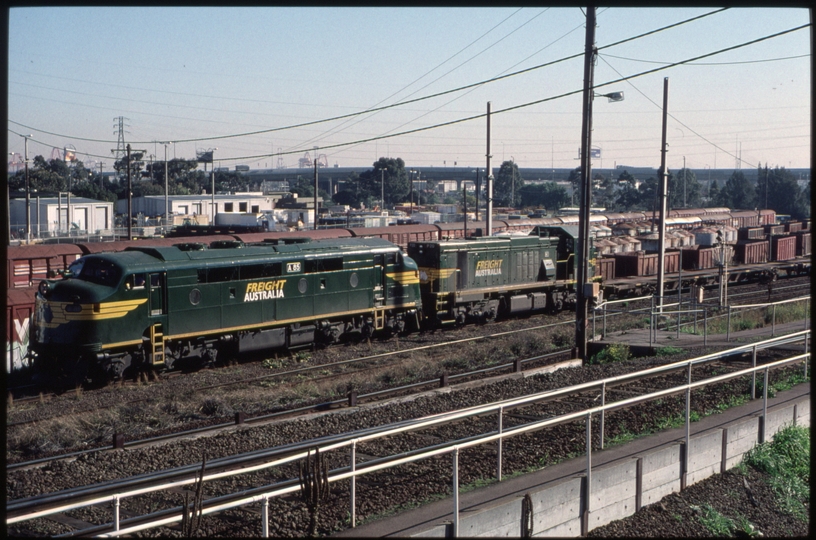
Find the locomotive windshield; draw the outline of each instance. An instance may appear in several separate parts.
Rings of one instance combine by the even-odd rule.
[[[94,258],[81,258],[70,265],[69,270],[72,275],[71,277],[101,285],[113,287],[117,285],[121,276],[121,272],[118,266],[111,262]]]

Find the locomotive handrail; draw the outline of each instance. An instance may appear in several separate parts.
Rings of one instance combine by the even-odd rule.
[[[802,339],[810,335],[810,329],[788,335],[734,348],[633,373],[588,382],[561,389],[549,390],[526,396],[480,405],[383,426],[374,427],[343,435],[326,437],[305,442],[211,461],[211,467],[219,466],[229,470],[214,471],[204,475],[201,481],[208,481],[229,476],[261,470],[292,462],[306,457],[311,449],[318,445],[322,451],[344,448],[366,441],[399,434],[489,413],[527,405],[596,387],[602,387],[685,367],[690,371],[692,366],[749,350],[769,347]],[[12,501],[7,504],[7,511],[25,511],[25,507],[52,505],[48,508],[7,518],[6,523],[11,524],[90,505],[190,484],[196,482],[195,473],[200,467],[194,464],[178,468],[105,483],[101,486],[89,486]],[[751,373],[786,361],[779,361],[737,372]],[[613,403],[590,409],[588,414],[613,408]],[[144,486],[159,478],[166,478],[170,481],[161,485]],[[87,499],[83,501],[76,501],[84,493]],[[539,427],[545,427],[553,422],[548,420]],[[63,501],[73,501],[67,504],[59,504]],[[122,489],[131,485],[130,491]],[[737,376],[730,374],[719,377]],[[703,380],[694,385],[702,385]],[[572,417],[561,420],[567,422]],[[262,461],[271,457],[272,461]]]

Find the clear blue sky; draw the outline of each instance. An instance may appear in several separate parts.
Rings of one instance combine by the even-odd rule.
[[[197,150],[214,149],[219,166],[294,167],[305,152],[324,154],[330,166],[370,166],[379,156],[400,157],[410,166],[485,166],[486,120],[481,118],[408,134],[386,137],[484,114],[490,101],[493,166],[512,157],[520,167],[576,167],[579,152],[585,16],[579,8],[166,8],[40,7],[9,10],[8,85],[8,152],[23,153],[23,135],[31,134],[29,155],[51,156],[54,148],[75,148],[84,164],[110,170],[117,141],[116,117],[125,117],[125,142],[164,159],[163,141],[174,141],[167,156],[194,159]],[[594,99],[593,143],[603,153],[593,166],[659,166],[664,76],[669,78],[668,167],[719,168],[754,168],[758,163],[791,167],[811,167],[811,40],[809,27],[782,36],[597,89],[597,93],[624,91],[624,102]],[[811,23],[807,8],[735,8],[613,47],[605,46],[715,11],[710,8],[599,8],[595,40],[600,52],[594,75],[596,85],[735,46]],[[294,126],[449,91],[519,70],[557,62],[499,81],[381,111],[299,127]]]

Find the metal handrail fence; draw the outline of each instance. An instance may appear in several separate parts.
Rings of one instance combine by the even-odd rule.
[[[384,469],[449,453],[453,453],[454,467],[454,530],[458,531],[458,456],[461,449],[496,441],[498,455],[497,478],[501,482],[501,451],[504,438],[587,417],[587,446],[591,444],[590,421],[593,414],[600,414],[601,449],[603,448],[605,412],[611,410],[685,391],[687,395],[686,415],[687,439],[691,389],[764,370],[766,382],[763,393],[767,403],[767,370],[803,359],[807,376],[807,340],[810,334],[809,329],[781,338],[772,339],[633,373],[588,382],[570,387],[541,392],[536,394],[434,415],[382,428],[371,428],[334,441],[314,441],[303,450],[295,451],[271,461],[244,466],[237,462],[232,469],[202,475],[202,482],[279,466],[303,459],[316,447],[323,453],[344,448],[350,448],[351,465],[343,470],[330,471],[329,482],[351,479],[351,525],[356,526],[356,477]],[[455,441],[423,451],[415,451],[408,455],[401,455],[392,460],[382,459],[357,465],[356,448],[359,443],[490,413],[498,413],[498,427],[496,431],[465,441]],[[47,509],[6,518],[7,525],[95,504],[110,502],[114,505],[113,531],[100,536],[116,536],[180,522],[184,511],[180,509],[176,514],[125,528],[120,528],[119,501],[124,498],[191,484],[199,480],[193,475],[156,485],[122,491],[74,503],[61,504]],[[791,358],[692,383],[692,366],[750,350],[768,347],[795,340],[805,340],[805,354]],[[568,394],[581,392],[596,387],[601,388],[601,404],[584,410],[506,429],[502,425],[502,418],[506,410],[534,404]],[[606,387],[616,384],[678,369],[688,369],[688,384],[612,403],[606,403]],[[252,503],[262,503],[263,534],[268,535],[268,499],[300,490],[299,484],[290,482],[266,492],[231,500],[201,509],[204,515]],[[588,451],[588,479],[591,474],[591,451]],[[7,512],[12,505],[21,501],[13,501],[7,507]]]

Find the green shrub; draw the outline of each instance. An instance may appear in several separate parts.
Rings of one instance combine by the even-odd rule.
[[[628,360],[631,355],[629,346],[624,344],[617,343],[609,345],[609,346],[592,357],[591,363],[600,364],[618,362],[622,362]]]

